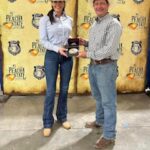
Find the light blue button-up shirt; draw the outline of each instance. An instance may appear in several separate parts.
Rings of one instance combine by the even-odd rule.
[[[59,18],[55,16],[55,12],[54,15],[54,17],[56,21],[52,24],[51,24],[48,16],[43,16],[40,20],[39,25],[40,41],[41,45],[48,50],[51,50],[57,52],[60,47],[62,47],[67,44],[68,39],[72,30],[72,18],[64,14],[60,17]]]

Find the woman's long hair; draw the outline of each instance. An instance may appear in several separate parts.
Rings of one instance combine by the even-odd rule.
[[[52,25],[55,21],[55,19],[53,15],[54,10],[52,6],[52,8],[48,13],[47,15],[49,18]],[[62,15],[65,10],[65,8],[63,8]]]

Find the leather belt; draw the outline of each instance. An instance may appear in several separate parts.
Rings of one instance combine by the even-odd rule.
[[[105,64],[117,61],[115,60],[109,59],[95,60],[91,59],[91,60],[90,64],[93,65],[93,64],[96,65],[101,64]]]

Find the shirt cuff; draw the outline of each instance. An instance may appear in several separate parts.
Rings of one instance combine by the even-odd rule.
[[[89,43],[87,40],[84,45],[84,47],[88,47]]]
[[[91,52],[88,52],[87,50],[87,58],[91,58]]]

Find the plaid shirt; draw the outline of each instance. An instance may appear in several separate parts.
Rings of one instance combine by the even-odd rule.
[[[117,19],[112,17],[112,16],[108,14],[103,17],[97,17],[95,22],[93,24],[89,32],[89,40],[87,52],[87,57],[96,60],[101,60],[105,58],[109,58],[113,60],[117,60],[119,57],[119,51],[117,50],[119,45],[120,37],[122,32],[122,28],[120,23]]]

